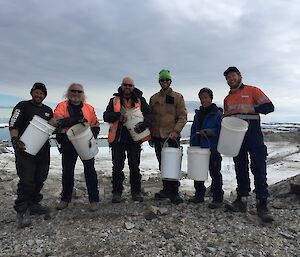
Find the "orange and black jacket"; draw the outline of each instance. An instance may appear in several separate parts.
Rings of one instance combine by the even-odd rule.
[[[224,116],[234,116],[245,115],[249,116],[246,119],[259,119],[259,114],[266,114],[270,113],[274,111],[274,106],[271,101],[264,93],[264,92],[257,87],[248,85],[242,84],[238,90],[233,92],[231,90],[224,100]],[[255,113],[251,113],[249,112],[254,109]]]
[[[133,142],[133,140],[129,133],[127,129],[120,120],[122,114],[118,111],[116,111],[115,102],[116,104],[116,98],[119,98],[122,106],[126,108],[125,99],[122,93],[121,87],[119,87],[118,92],[113,95],[114,97],[110,99],[110,100],[103,115],[103,120],[106,122],[111,123],[109,134],[109,143],[111,144],[115,142],[129,143]],[[136,88],[135,88],[130,99],[131,104],[131,108],[135,107],[139,107],[143,113],[144,119],[143,124],[144,128],[150,127],[153,117],[149,106],[144,97],[142,97],[143,92]],[[115,129],[116,130],[112,133],[111,129]],[[116,125],[116,128],[113,126]],[[113,134],[113,136],[110,135]]]

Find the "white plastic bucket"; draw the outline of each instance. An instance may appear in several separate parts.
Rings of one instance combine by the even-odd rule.
[[[163,147],[162,149],[161,156],[161,175],[162,179],[173,180],[180,180],[181,174],[181,165],[183,152],[182,148],[167,147]]]
[[[222,121],[221,126],[221,130],[220,134],[217,148],[218,152],[226,156],[233,157],[237,156],[239,153],[245,134],[248,129],[248,123],[245,121],[239,118],[233,117],[225,117]]]
[[[126,117],[126,122],[123,124],[125,125],[134,141],[138,141],[150,135],[150,131],[148,128],[141,133],[137,133],[134,131],[134,127],[140,122],[144,122],[144,118],[140,108],[132,108],[127,110],[125,115]]]
[[[187,150],[187,160],[188,158],[187,166],[187,170],[188,178],[191,179],[198,181],[204,181],[208,179],[209,164],[210,156],[211,153],[209,148],[201,148],[198,146],[189,146]]]
[[[83,124],[77,124],[69,128],[67,132],[67,135],[69,139],[73,145],[81,159],[84,160],[89,160],[95,157],[97,154],[99,150],[95,139],[93,135],[89,125],[87,123]]]
[[[20,139],[22,141],[23,141],[26,146],[26,148],[25,152],[26,152],[32,155],[36,155],[49,138],[49,137],[53,132],[56,128],[50,125],[49,125],[47,121],[40,117],[36,115],[35,114],[33,118],[30,122],[30,123],[22,135]]]

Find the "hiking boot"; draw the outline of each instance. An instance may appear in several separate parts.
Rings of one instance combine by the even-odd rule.
[[[213,209],[217,209],[222,207],[223,206],[223,202],[213,201],[212,202],[208,204],[208,208]]]
[[[170,197],[170,200],[172,204],[176,204],[177,205],[181,203],[183,203],[183,199],[178,195],[177,195]]]
[[[112,203],[120,203],[122,200],[121,195],[119,194],[113,194],[112,199]]]
[[[256,206],[257,210],[257,214],[260,219],[264,222],[269,223],[267,222],[272,222],[274,219],[271,214],[268,208],[267,207],[267,200],[265,199],[260,199],[259,201],[258,199]]]
[[[132,200],[134,201],[143,202],[143,197],[141,193],[134,193],[136,194],[132,194]]]
[[[200,203],[204,202],[204,197],[194,196],[192,198],[188,199],[188,202],[195,203]]]
[[[237,197],[237,199],[231,203],[225,205],[226,209],[234,212],[240,212],[245,213],[247,209],[247,204],[246,197]]]
[[[168,192],[164,190],[161,190],[157,193],[155,193],[155,196],[154,196],[156,200],[160,200],[169,198],[169,194]]]
[[[90,205],[90,211],[93,212],[97,211],[100,207],[99,204],[99,202],[91,202]]]
[[[51,211],[50,210],[48,207],[44,206],[43,206],[39,203],[35,203],[29,206],[30,215],[36,215],[34,214],[38,215],[47,214]]]
[[[56,207],[57,210],[62,210],[68,207],[69,203],[69,202],[64,201],[60,201]]]
[[[18,228],[24,228],[30,226],[31,224],[30,212],[28,208],[25,212],[18,212],[17,214],[17,218]]]

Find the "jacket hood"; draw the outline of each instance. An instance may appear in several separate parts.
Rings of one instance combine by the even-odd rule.
[[[132,91],[132,96],[135,97],[142,97],[143,93],[142,91],[137,88],[134,88],[133,93]],[[121,96],[119,97],[123,96],[122,90],[121,86],[120,86],[117,91],[119,92],[113,94],[113,96]]]
[[[211,107],[210,105],[211,111],[215,113],[219,111],[223,113],[223,109],[222,108],[217,106],[215,103],[212,103]],[[195,112],[196,114],[200,112],[200,111],[204,109],[201,105],[200,108],[195,110]]]

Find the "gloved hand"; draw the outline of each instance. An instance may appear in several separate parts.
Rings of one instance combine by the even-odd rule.
[[[79,123],[85,126],[85,122],[86,123],[89,121],[84,117],[83,116],[81,117],[76,121]]]
[[[60,126],[60,124],[59,120],[55,118],[51,118],[48,122],[48,124],[54,127],[56,127],[56,128]]]
[[[12,137],[11,139],[12,145],[15,151],[25,151],[26,149],[26,145],[17,137]]]
[[[146,130],[147,127],[145,123],[143,122],[139,122],[139,123],[135,125],[134,130],[135,132],[139,134],[143,132],[145,130]]]
[[[201,135],[199,136],[207,137],[214,136],[215,135],[212,129],[206,128],[208,129],[204,129],[200,130],[199,134]]]
[[[93,135],[96,140],[100,131],[100,127],[91,127],[91,130]]]
[[[151,140],[148,141],[149,146],[153,148],[155,146],[153,141]]]

